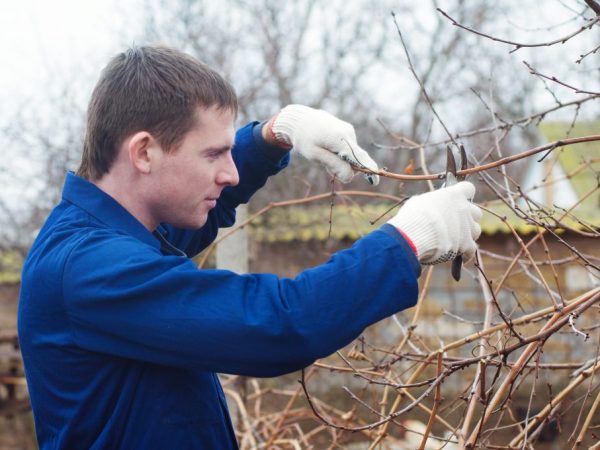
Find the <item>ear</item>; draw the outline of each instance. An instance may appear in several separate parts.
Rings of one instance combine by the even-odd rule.
[[[126,144],[127,146],[128,158],[134,168],[141,173],[145,174],[149,174],[151,171],[153,159],[162,153],[162,150],[157,142],[150,133],[144,131],[140,131],[131,136]]]

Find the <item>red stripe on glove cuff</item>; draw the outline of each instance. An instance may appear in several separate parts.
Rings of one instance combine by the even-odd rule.
[[[292,148],[292,145],[284,140],[278,137],[273,129],[273,126],[276,120],[279,115],[279,111],[271,120],[269,124],[268,123],[268,128],[269,134],[274,143],[279,146],[288,150]]]
[[[407,242],[410,247],[413,251],[418,258],[418,253],[416,247],[411,239],[401,230],[397,228],[397,229],[399,232]]]

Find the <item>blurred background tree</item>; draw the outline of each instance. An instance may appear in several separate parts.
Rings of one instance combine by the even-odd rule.
[[[415,148],[397,141],[396,134],[418,143],[431,143],[444,137],[410,72],[389,11],[394,10],[402,24],[417,70],[434,104],[454,134],[491,124],[490,104],[499,118],[508,121],[527,116],[542,104],[538,81],[514,58],[507,58],[507,49],[458,29],[433,9],[439,5],[455,19],[491,33],[508,34],[516,25],[507,20],[526,10],[530,18],[545,8],[513,1],[496,3],[455,0],[422,2],[293,0],[288,2],[231,0],[212,2],[205,0],[137,0],[137,24],[140,30],[134,44],[161,43],[183,49],[218,69],[234,84],[240,96],[240,124],[249,120],[266,120],[281,107],[294,102],[328,110],[355,125],[360,144],[371,151],[380,165],[401,173],[411,160],[416,174],[421,170]],[[75,170],[79,161],[87,98],[98,75],[83,64],[69,73],[48,77],[48,82],[32,98],[24,99],[0,121],[0,143],[10,157],[0,162],[0,181],[4,187],[0,202],[0,242],[24,254],[45,216],[59,197],[65,170]],[[330,179],[323,170],[298,158],[282,177],[276,177],[252,200],[251,209],[268,201],[293,198],[330,189]],[[532,144],[538,138],[534,130],[526,129],[511,133],[506,148]],[[377,191],[389,193],[412,193],[423,188],[385,180]],[[444,145],[427,147],[427,160],[433,168],[442,166]],[[489,135],[474,140],[474,154],[484,153],[492,140]],[[566,22],[562,16],[547,23],[539,16],[535,37],[556,22]],[[132,44],[116,37],[115,52]],[[582,12],[565,8],[562,12],[570,17]],[[556,67],[549,60],[542,67]],[[593,70],[577,74],[589,77]],[[363,183],[352,186],[363,189]]]

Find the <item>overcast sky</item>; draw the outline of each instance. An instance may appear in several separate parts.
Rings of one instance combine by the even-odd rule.
[[[28,96],[35,92],[37,85],[51,77],[59,77],[77,68],[97,74],[101,66],[117,50],[120,41],[134,41],[138,28],[138,22],[135,18],[135,10],[136,0],[117,1],[113,0],[87,0],[83,1],[71,0],[28,0],[10,1],[2,0],[0,19],[0,53],[2,57],[2,69],[0,73],[0,91],[3,102],[16,96]],[[90,64],[98,67],[81,67],[82,61]]]
[[[15,96],[30,95],[41,84],[53,78],[59,79],[78,70],[90,74],[97,74],[106,61],[119,49],[134,42],[140,31],[140,0],[0,0],[1,9],[0,20],[0,54],[2,58],[2,69],[0,73],[0,100],[4,103]],[[548,2],[543,11],[550,16],[541,22],[547,24],[558,23],[570,13],[560,1]],[[526,14],[522,19],[518,14],[508,18],[517,23],[517,29],[523,27],[538,14]],[[554,37],[564,31],[553,29],[551,33]],[[564,28],[572,30],[575,26],[569,22]]]
[[[86,101],[101,69],[110,57],[125,46],[134,42],[140,34],[141,0],[0,0],[0,54],[2,58],[2,69],[0,73],[0,120],[22,102],[36,99],[51,87],[54,79],[56,86],[64,86],[66,80],[78,80],[84,91],[79,94]],[[503,19],[515,24],[520,38],[525,41],[542,39],[534,17],[539,19],[538,11],[532,11],[532,5],[526,2],[528,14],[513,14]],[[545,2],[545,7],[540,10],[548,16],[540,19],[541,24],[557,24],[572,15],[564,3],[556,1]],[[574,39],[566,45],[584,44],[582,48],[586,51],[595,46],[593,39],[598,34],[587,33],[580,39]],[[573,56],[569,56],[568,60],[562,60],[560,66],[554,72],[559,76],[562,69],[581,71],[583,67],[572,63]],[[576,24],[568,22],[560,29],[553,28],[549,34],[555,37],[573,30]],[[527,49],[523,49],[517,54],[508,57],[528,58]],[[523,31],[523,27],[530,28],[534,36],[529,36]],[[578,55],[578,51],[571,51],[569,55]]]

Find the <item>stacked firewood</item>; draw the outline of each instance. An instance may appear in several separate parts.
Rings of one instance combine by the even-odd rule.
[[[9,416],[30,410],[29,400],[27,396],[26,384],[19,349],[18,339],[16,330],[0,330],[0,416]]]

